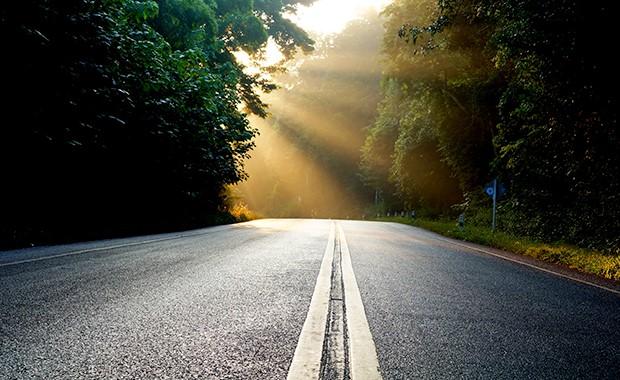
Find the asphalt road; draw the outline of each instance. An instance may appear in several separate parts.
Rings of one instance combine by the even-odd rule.
[[[333,264],[342,257],[344,318],[341,314],[339,324],[348,328],[336,342],[344,341],[345,368],[352,368],[362,354],[376,353],[380,375],[385,379],[620,379],[620,295],[438,240],[434,234],[403,225],[388,223],[315,220],[260,220],[254,222],[172,234],[0,252],[0,379],[286,379],[293,361],[304,364],[304,351],[300,347],[312,314],[321,316],[319,280],[327,267],[328,301],[333,302],[336,267],[326,261],[327,251],[335,249]],[[363,306],[354,304],[348,261],[352,267]],[[356,339],[365,331],[352,325],[369,327],[370,342]],[[333,243],[336,224],[344,233]],[[363,353],[352,344],[356,341],[365,341]],[[344,379],[356,372],[344,369]]]

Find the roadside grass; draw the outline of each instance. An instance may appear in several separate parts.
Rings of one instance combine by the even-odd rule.
[[[539,260],[564,266],[586,273],[593,274],[608,279],[620,281],[620,256],[603,253],[595,250],[587,249],[561,243],[548,243],[536,241],[527,237],[517,236],[501,231],[492,232],[490,228],[468,225],[461,229],[457,226],[456,221],[445,220],[413,219],[405,217],[382,217],[375,220],[394,222],[416,226],[448,237],[488,246],[531,257]]]

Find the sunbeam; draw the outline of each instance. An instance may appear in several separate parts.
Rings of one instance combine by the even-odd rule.
[[[353,194],[347,193],[347,187],[342,178],[337,178],[324,163],[311,156],[290,138],[274,129],[268,121],[253,118],[252,123],[261,133],[257,140],[257,147],[254,152],[252,160],[248,161],[246,168],[250,178],[237,186],[239,193],[251,209],[259,213],[266,213],[270,216],[279,217],[356,217],[360,211],[357,207],[358,201]]]
[[[270,118],[264,120],[252,118],[252,125],[260,131],[252,157],[245,165],[250,179],[236,187],[237,193],[250,209],[265,216],[345,217],[362,217],[363,206],[372,196],[361,182],[357,174],[366,128],[372,123],[380,93],[380,68],[379,57],[382,22],[376,11],[365,11],[338,34],[319,41],[316,54],[301,60],[294,70],[274,77],[282,88],[263,97],[269,105]]]

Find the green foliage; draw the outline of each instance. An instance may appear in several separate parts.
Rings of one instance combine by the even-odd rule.
[[[495,141],[500,153],[495,166],[511,181],[514,208],[526,218],[530,215],[536,216],[537,223],[522,223],[533,233],[567,238],[577,243],[619,248],[620,207],[617,201],[620,194],[620,183],[616,174],[620,171],[620,156],[617,149],[620,137],[617,126],[617,95],[606,79],[615,75],[600,39],[611,32],[611,11],[600,4],[583,4],[577,1],[558,1],[541,5],[523,1],[521,12],[513,14],[516,4],[506,1],[496,5],[497,25],[493,42],[497,50],[496,60],[501,69],[511,74],[499,104],[500,120]]]
[[[183,50],[194,48],[206,48],[213,43],[217,35],[217,22],[214,9],[216,4],[203,0],[158,0],[159,7],[160,11],[158,16],[153,21],[153,26],[170,44],[174,49]]]
[[[478,186],[488,177],[488,167],[493,157],[492,137],[493,131],[493,107],[483,102],[497,97],[493,85],[497,77],[490,60],[484,61],[485,53],[481,47],[486,37],[484,32],[473,33],[467,25],[452,23],[450,31],[440,34],[437,26],[428,27],[428,36],[419,30],[415,36],[416,44],[408,44],[397,36],[403,34],[403,23],[413,21],[421,25],[432,24],[439,16],[439,10],[434,1],[395,1],[383,11],[387,18],[384,50],[386,55],[384,96],[376,123],[369,132],[361,165],[362,173],[368,184],[382,177],[379,187],[385,194],[390,184],[394,186],[402,208],[427,209],[435,213],[449,213],[451,206],[479,192]],[[386,140],[376,140],[376,136],[391,137]]]
[[[217,11],[215,2],[199,0],[163,0],[159,1],[119,0],[96,1],[86,0],[25,0],[1,6],[0,11],[0,37],[11,58],[2,61],[2,72],[10,77],[4,88],[7,99],[0,137],[0,168],[3,178],[0,200],[3,211],[0,228],[0,245],[17,245],[32,242],[44,242],[186,227],[211,223],[226,214],[222,196],[223,187],[244,180],[243,161],[248,158],[256,131],[250,128],[246,113],[240,111],[243,104],[259,113],[266,112],[255,90],[274,87],[258,77],[246,76],[232,54],[237,45],[228,43],[218,29],[219,19],[229,16]],[[243,43],[258,50],[265,42],[265,36],[247,35]]]
[[[617,97],[609,79],[616,76],[604,39],[612,33],[614,5],[571,0],[538,1],[530,0],[438,0],[397,0],[385,10],[387,28],[384,43],[386,57],[385,79],[395,83],[390,88],[401,92],[398,97],[385,90],[378,118],[368,137],[362,169],[365,176],[371,181],[380,173],[396,185],[400,199],[406,206],[435,193],[431,188],[424,189],[425,180],[439,171],[431,162],[439,160],[449,167],[449,177],[457,179],[465,201],[462,205],[474,214],[486,202],[480,190],[491,177],[499,177],[508,187],[508,196],[500,206],[510,218],[501,227],[540,238],[561,239],[583,245],[618,251],[620,224],[620,154],[617,148],[620,138],[617,122]],[[381,148],[390,158],[389,166],[372,156],[379,132],[387,118],[398,132],[391,135],[393,150]],[[435,159],[411,160],[408,155],[420,148],[421,136],[435,145]],[[406,112],[396,111],[405,104]]]
[[[156,18],[159,13],[159,7],[156,1],[131,1],[126,4],[127,17],[133,19],[134,22],[138,22],[145,21]]]
[[[292,58],[299,47],[305,52],[309,52],[313,50],[314,41],[308,35],[305,31],[287,18],[282,17],[285,12],[294,12],[297,5],[309,5],[316,0],[254,0],[254,8],[259,14],[261,19],[265,22],[268,35],[281,47],[282,52],[286,58]],[[228,0],[220,0],[224,3]]]
[[[251,53],[256,51],[267,42],[268,35],[266,30],[267,26],[254,14],[253,2],[250,0],[221,0],[217,1],[218,25],[219,32],[223,40],[225,40],[228,47],[234,50],[241,49]]]
[[[394,153],[394,145],[398,135],[398,95],[399,97],[398,84],[396,81],[384,80],[382,87],[384,95],[384,99],[379,103],[377,116],[373,125],[369,128],[365,142],[361,149],[362,154],[361,156],[360,171],[362,179],[367,186],[373,189],[377,192],[377,196],[381,195],[386,208],[391,209],[396,206],[397,202],[394,198],[395,192],[394,185],[388,180],[391,166],[391,158]]]

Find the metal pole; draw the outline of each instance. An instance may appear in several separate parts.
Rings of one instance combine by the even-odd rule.
[[[496,209],[497,189],[497,179],[493,179],[493,203],[492,222],[492,231],[495,231],[496,225]]]

